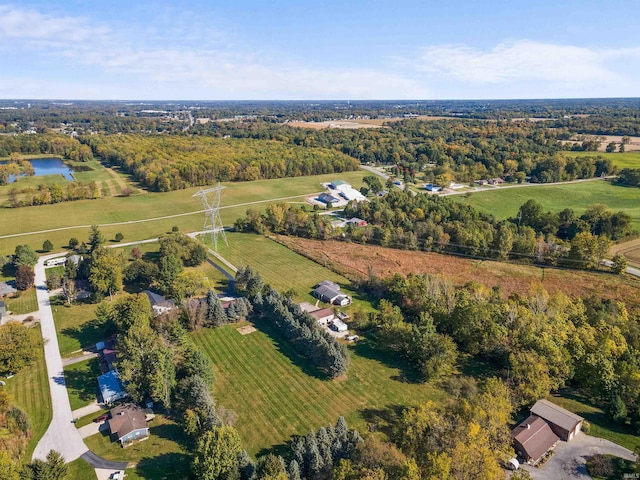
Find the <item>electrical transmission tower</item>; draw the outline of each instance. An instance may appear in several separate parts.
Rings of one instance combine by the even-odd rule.
[[[217,252],[218,240],[219,233],[227,246],[228,243],[219,211],[220,207],[222,191],[225,187],[219,183],[216,187],[201,190],[192,196],[195,197],[200,197],[204,209],[205,217],[203,230],[205,241],[207,234],[210,234],[214,248]]]

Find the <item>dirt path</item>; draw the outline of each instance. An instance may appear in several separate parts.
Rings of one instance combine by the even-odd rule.
[[[115,181],[120,187],[121,191],[127,188],[131,188],[133,190],[137,190],[132,186],[127,184],[117,172],[111,167],[106,167],[106,169],[112,176]]]
[[[106,180],[102,183],[104,183],[108,189],[109,192],[109,196],[117,196],[118,194],[117,190],[116,189],[111,180]],[[105,192],[103,188],[103,192],[106,197],[106,190]]]

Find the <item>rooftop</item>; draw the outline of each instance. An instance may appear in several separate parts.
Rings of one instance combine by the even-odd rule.
[[[531,409],[531,414],[536,415],[568,431],[572,430],[583,418],[553,403],[546,400],[538,400]]]
[[[512,436],[522,447],[527,455],[536,461],[556,443],[559,441],[559,438],[555,435],[546,421],[535,415],[531,415],[511,431]]]
[[[113,408],[110,413],[112,418],[108,422],[111,433],[116,435],[118,439],[119,439],[135,430],[147,428],[146,416],[143,410],[138,406],[131,404],[126,404]]]

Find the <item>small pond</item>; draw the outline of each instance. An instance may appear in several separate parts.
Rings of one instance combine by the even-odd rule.
[[[66,180],[73,181],[74,179],[71,174],[73,173],[73,169],[65,164],[58,158],[41,158],[39,159],[32,159],[28,160],[32,165],[35,172],[35,176],[41,176],[59,174],[63,175]],[[9,177],[9,182],[13,182],[15,179],[13,175]],[[8,162],[0,162],[1,165]]]

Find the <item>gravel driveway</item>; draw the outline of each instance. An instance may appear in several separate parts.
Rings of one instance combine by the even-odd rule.
[[[522,467],[528,470],[535,480],[591,480],[586,470],[586,462],[587,458],[597,453],[608,454],[633,461],[635,458],[632,451],[606,440],[581,433],[570,442],[559,442],[555,449],[555,453],[542,468],[537,468],[526,465]]]

